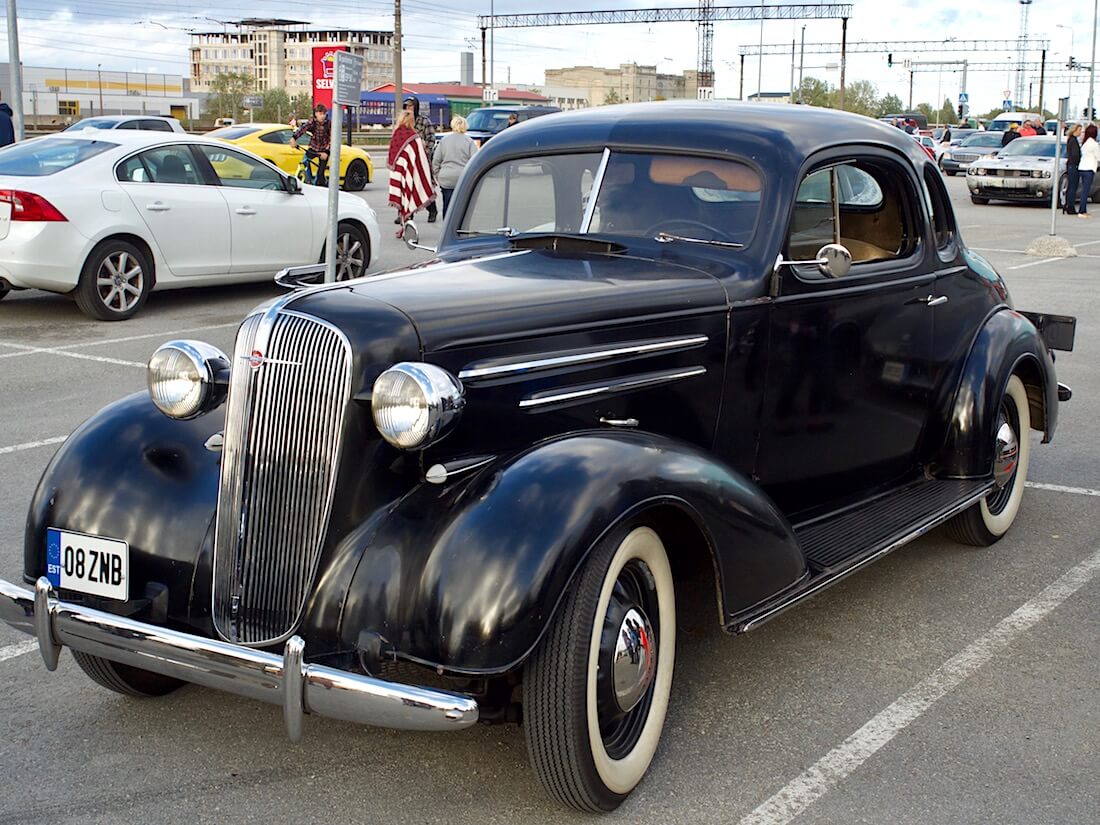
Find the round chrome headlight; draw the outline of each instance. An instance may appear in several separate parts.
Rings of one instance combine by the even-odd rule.
[[[424,363],[401,362],[383,372],[374,383],[372,393],[372,413],[375,424],[384,439],[396,447],[407,450],[427,447],[444,436],[465,405],[464,389],[458,379],[442,368]]]
[[[155,351],[147,365],[147,380],[150,396],[155,406],[164,414],[174,419],[190,419],[217,407],[224,399],[227,387],[214,382],[217,371],[229,368],[229,359],[217,348],[200,341],[179,340],[166,343]]]

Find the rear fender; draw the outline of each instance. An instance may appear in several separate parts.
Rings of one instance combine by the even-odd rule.
[[[805,576],[805,561],[784,517],[756,486],[705,452],[653,434],[597,431],[573,435],[544,443],[487,467],[465,482],[439,487],[422,483],[400,502],[367,542],[349,588],[340,623],[341,644],[355,648],[363,631],[380,635],[401,658],[459,674],[499,674],[520,665],[544,633],[570,580],[601,537],[618,524],[656,505],[672,506],[687,514],[703,533],[715,563],[723,620],[780,592]],[[677,536],[667,534],[663,538],[675,564]]]
[[[976,337],[964,366],[950,407],[935,416],[935,420],[949,422],[935,465],[940,477],[985,477],[993,471],[993,428],[1008,381],[1014,373],[1020,377],[1027,391],[1033,428],[1044,432],[1044,443],[1052,439],[1057,425],[1058,403],[1056,374],[1052,358],[1034,325],[1020,313],[1005,308],[990,316]]]

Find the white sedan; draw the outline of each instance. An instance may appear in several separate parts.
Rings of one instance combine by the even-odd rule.
[[[151,290],[268,280],[284,267],[317,263],[324,258],[328,192],[323,189],[303,186],[264,160],[220,141],[169,133],[112,130],[108,132],[84,130],[35,139],[0,149],[0,299],[12,289],[33,288],[73,295],[79,308],[94,319],[123,320],[138,312]],[[376,214],[359,196],[340,194],[337,249],[338,279],[349,279],[364,274],[380,241]]]

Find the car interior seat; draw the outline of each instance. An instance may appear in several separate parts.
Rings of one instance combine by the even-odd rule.
[[[168,154],[162,159],[157,176],[157,182],[183,184],[192,182],[183,161],[177,156],[173,154]]]

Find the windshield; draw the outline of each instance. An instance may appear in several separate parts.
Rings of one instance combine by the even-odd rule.
[[[971,146],[981,147],[1000,146],[1002,138],[1000,133],[985,132],[972,135],[963,141],[961,145],[965,147],[973,147]]]
[[[512,111],[501,109],[481,109],[472,111],[467,117],[468,129],[478,131],[497,132],[506,127],[508,118]]]
[[[114,118],[95,117],[82,119],[62,131],[72,131],[81,130],[86,128],[105,129],[112,129],[116,127],[121,120]]]
[[[11,145],[0,150],[0,176],[40,177],[50,175],[71,167],[119,145],[101,140],[87,140],[52,138],[39,138]]]
[[[998,156],[1002,158],[1014,156],[1040,157],[1051,158],[1055,157],[1055,140],[1038,140],[1025,138],[1014,140],[1001,150]]]
[[[587,230],[594,235],[653,237],[662,232],[709,241],[744,244],[751,240],[760,208],[762,181],[758,173],[746,164],[735,161],[672,155],[611,153]],[[583,233],[588,201],[603,155],[594,153],[533,157],[501,163],[486,172],[477,183],[458,234]]]
[[[228,127],[219,129],[209,132],[203,136],[213,138],[231,141],[242,138],[260,131],[260,128],[247,127]]]

